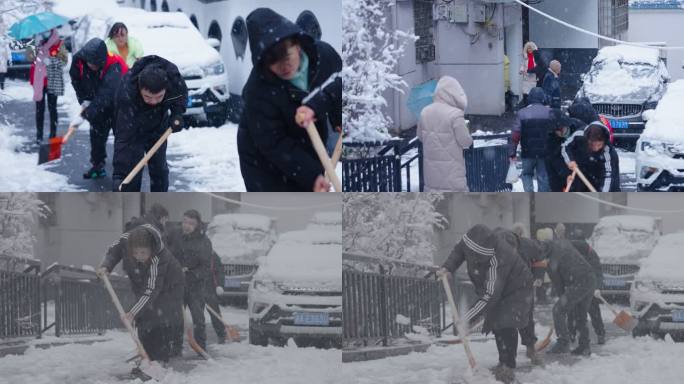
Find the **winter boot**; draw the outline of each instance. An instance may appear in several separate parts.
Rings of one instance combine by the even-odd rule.
[[[605,339],[605,335],[597,335],[597,343],[600,345],[604,345],[606,341]]]
[[[131,371],[130,376],[135,379],[139,379],[144,382],[152,379],[152,377],[143,372],[140,368],[136,367],[134,367]]]
[[[492,367],[489,369],[492,374],[495,375],[496,375],[499,370],[504,366],[503,363],[499,362],[496,366]]]
[[[494,373],[495,379],[500,382],[506,384],[511,384],[515,383],[515,377],[513,369],[505,365],[501,365],[499,369]]]
[[[549,351],[549,353],[557,354],[561,354],[568,353],[570,349],[569,345],[567,341],[562,339],[558,339],[554,345],[553,345]]]
[[[569,336],[570,342],[570,344],[574,344],[576,340],[576,335],[573,333],[572,332]]]
[[[590,356],[591,354],[590,348],[588,343],[581,343],[578,347],[571,351],[572,355],[586,356]]]
[[[94,165],[87,171],[83,174],[83,178],[86,179],[95,179],[102,178],[106,176],[106,171],[103,166],[96,166]]]
[[[543,362],[536,350],[534,344],[527,346],[526,347],[526,355],[530,360],[532,365],[538,366],[542,366]]]

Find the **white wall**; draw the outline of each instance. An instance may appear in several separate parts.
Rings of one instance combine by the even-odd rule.
[[[542,223],[557,222],[588,223],[595,223],[599,218],[599,203],[588,200],[572,193],[535,193],[535,220]]]
[[[679,210],[684,209],[684,194],[676,193],[628,193],[628,206],[656,210]],[[654,213],[632,212],[627,212],[628,214],[645,215],[658,217],[662,218],[662,229],[664,233],[668,233],[684,231],[684,214],[680,213]]]
[[[548,19],[530,10],[529,23],[530,39],[536,43],[539,48],[598,48],[598,39],[583,33],[578,32]],[[546,0],[532,7],[566,22],[598,34],[598,0],[583,0],[579,1],[557,0]]]
[[[684,21],[684,9],[666,9],[660,10],[638,9],[629,9],[629,28],[627,34],[628,41],[647,42],[666,42],[668,46],[684,46],[684,34],[682,28]],[[684,69],[681,68],[684,64],[684,50],[667,51],[667,64],[668,70],[673,79],[684,79]]]

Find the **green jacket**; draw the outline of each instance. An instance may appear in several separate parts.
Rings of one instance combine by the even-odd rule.
[[[135,64],[136,60],[144,56],[144,53],[142,45],[139,40],[138,40],[133,37],[129,36],[128,39],[128,46],[129,48],[128,55],[125,59],[127,66],[130,68]],[[118,48],[115,42],[112,39],[108,38],[105,41],[108,51],[109,51],[115,54],[120,55]]]

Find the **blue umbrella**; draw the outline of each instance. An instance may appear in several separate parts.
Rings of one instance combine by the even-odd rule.
[[[434,94],[437,84],[437,80],[432,80],[416,86],[411,89],[407,102],[407,106],[417,119],[419,119],[423,108],[432,103]]]
[[[9,31],[10,36],[17,40],[25,39],[50,30],[65,24],[69,22],[69,19],[51,12],[44,12],[32,15],[31,15],[12,25]]]

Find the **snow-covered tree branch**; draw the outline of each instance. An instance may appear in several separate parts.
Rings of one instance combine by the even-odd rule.
[[[0,193],[0,255],[22,258],[33,258],[33,249],[38,218],[46,216],[49,212],[49,208],[45,205],[43,201],[39,200],[34,193]]]

